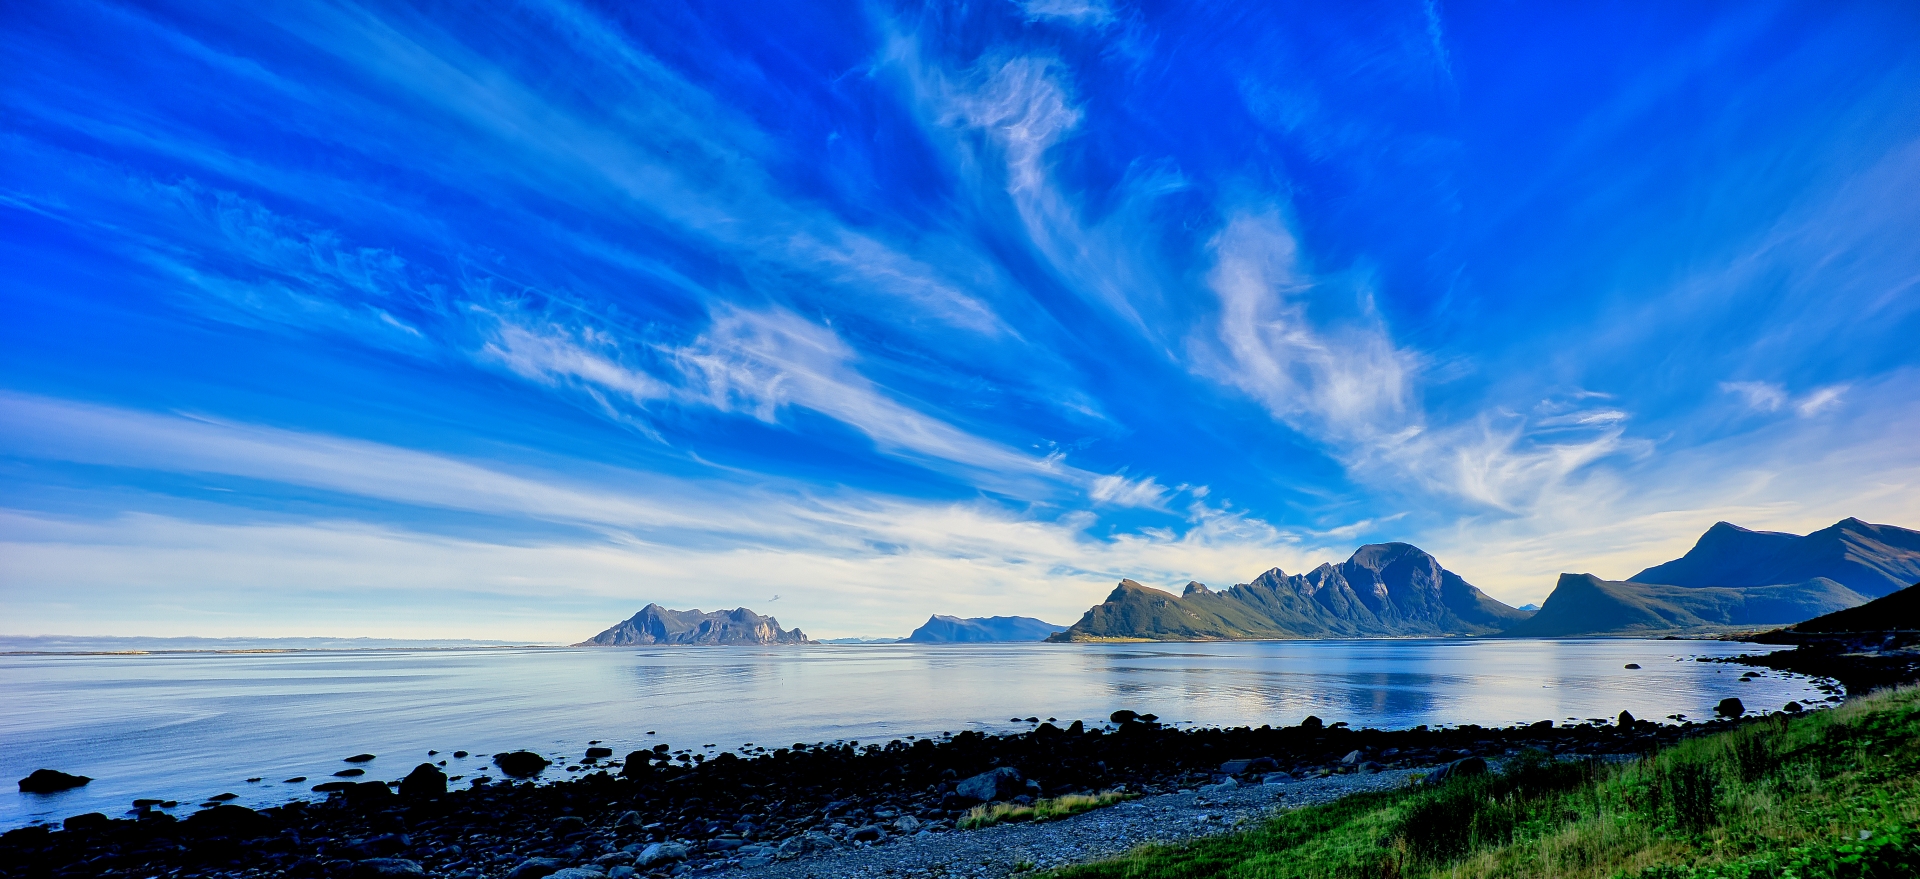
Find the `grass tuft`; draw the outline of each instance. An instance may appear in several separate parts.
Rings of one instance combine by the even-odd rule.
[[[956,823],[963,830],[984,828],[1002,823],[1055,820],[1134,798],[1136,794],[1110,790],[1088,794],[1069,794],[1058,797],[1038,800],[1029,806],[1006,802],[997,802],[973,807]]]

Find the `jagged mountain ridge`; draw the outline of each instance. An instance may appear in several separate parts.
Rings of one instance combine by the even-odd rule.
[[[905,638],[904,643],[975,643],[1038,642],[1069,627],[1049,623],[1035,618],[1015,616],[1000,616],[976,618],[963,618],[936,614]]]
[[[702,612],[698,610],[675,611],[651,602],[634,616],[611,627],[592,638],[571,646],[714,645],[814,644],[800,629],[782,630],[774,617],[760,615],[743,607],[727,611]]]
[[[1431,555],[1408,543],[1364,545],[1342,564],[1324,564],[1304,574],[1289,575],[1275,567],[1250,582],[1217,592],[1193,581],[1180,596],[1123,579],[1103,603],[1092,608],[1068,630],[1048,640],[1206,640],[1491,634],[1526,615],[1491,598],[1439,564]]]
[[[1920,531],[1848,518],[1828,527],[1806,535],[1748,530],[1722,521],[1713,525],[1683,557],[1636,573],[1629,581],[1688,587],[1749,587],[1806,582],[1818,578],[1830,579],[1868,598],[1887,596],[1920,579]]]

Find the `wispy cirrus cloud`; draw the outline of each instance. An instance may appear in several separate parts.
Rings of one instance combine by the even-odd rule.
[[[1740,399],[1748,409],[1756,412],[1771,413],[1789,409],[1800,417],[1811,417],[1833,408],[1841,402],[1848,386],[1843,384],[1812,389],[1801,396],[1791,395],[1784,386],[1777,383],[1760,381],[1721,382],[1719,389]]]

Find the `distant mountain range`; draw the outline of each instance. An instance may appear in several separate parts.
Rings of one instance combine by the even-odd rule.
[[[1669,633],[1724,627],[1790,624],[1859,605],[1874,597],[1887,595],[1920,578],[1920,532],[1849,518],[1807,535],[1753,531],[1724,522],[1713,525],[1682,558],[1643,570],[1626,581],[1604,581],[1590,574],[1564,574],[1536,615],[1505,630],[1514,637],[1551,637]]]
[[[1179,596],[1127,579],[1067,628],[1026,617],[961,618],[936,614],[903,641],[912,643],[1143,641],[1470,636],[1551,637],[1640,636],[1800,623],[1893,594],[1920,579],[1920,532],[1851,518],[1807,535],[1754,531],[1723,522],[1713,525],[1684,556],[1617,582],[1588,574],[1564,574],[1539,609],[1510,607],[1488,596],[1415,545],[1396,543],[1364,545],[1346,561],[1292,576],[1275,567],[1248,583],[1217,591],[1191,581]],[[798,630],[782,630],[776,621],[743,608],[720,612],[673,611],[652,603],[633,617],[576,646],[814,643]],[[1920,601],[1908,591],[1900,601]]]
[[[1778,625],[1792,623],[1861,604],[1866,598],[1829,578],[1817,578],[1796,584],[1744,587],[1688,587],[1625,581],[1605,581],[1591,574],[1562,574],[1553,592],[1534,615],[1507,628],[1502,634],[1514,637],[1560,637],[1580,635],[1645,635],[1714,627]]]
[[[1035,642],[1044,640],[1055,633],[1067,630],[1067,626],[1053,624],[1034,618],[1015,616],[1001,616],[977,618],[961,618],[945,615],[932,615],[928,621],[905,638],[904,643],[978,643],[1001,642]]]
[[[1305,574],[1288,575],[1276,567],[1250,582],[1216,592],[1197,582],[1189,583],[1180,597],[1124,579],[1109,596],[1066,631],[1048,639],[1056,641],[1153,640],[1216,640],[1338,637],[1478,635],[1494,634],[1526,615],[1495,600],[1439,564],[1431,555],[1407,543],[1364,545],[1341,565],[1324,564]]]
[[[1687,554],[1673,561],[1649,568],[1628,579],[1635,582],[1694,587],[1743,587],[1798,583],[1824,577],[1869,598],[1887,595],[1920,580],[1920,532],[1851,518],[1803,536],[1776,532],[1751,531],[1722,521],[1713,525]]]
[[[757,645],[814,643],[799,629],[782,630],[775,618],[760,615],[745,608],[711,612],[670,610],[657,604],[649,604],[632,617],[575,646],[704,645]]]

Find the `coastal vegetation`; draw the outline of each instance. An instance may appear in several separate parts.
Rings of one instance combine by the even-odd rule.
[[[1909,686],[1876,692],[1835,709],[1796,716],[1783,715],[1673,744],[1632,762],[1556,761],[1537,751],[1509,760],[1501,772],[1365,795],[1285,813],[1243,832],[1172,846],[1145,846],[1118,858],[1055,871],[1055,879],[1168,879],[1215,876],[1272,879],[1355,877],[1592,877],[1602,879],[1869,879],[1920,875],[1920,688]]]
[[[979,829],[997,824],[1027,821],[1044,821],[1067,817],[1120,802],[1138,795],[1116,790],[1109,790],[1095,793],[1071,794],[1038,800],[1029,805],[1006,802],[997,802],[976,806],[967,811],[956,824],[962,830]]]

